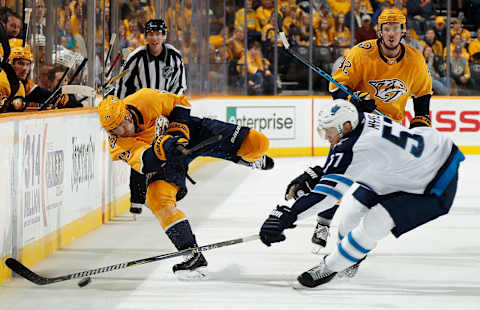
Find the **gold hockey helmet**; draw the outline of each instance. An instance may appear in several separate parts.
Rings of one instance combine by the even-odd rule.
[[[112,95],[109,95],[101,101],[98,106],[98,111],[101,125],[104,129],[108,131],[112,130],[118,127],[127,115],[127,111],[125,102],[117,97]]]
[[[29,46],[24,47],[22,46],[13,46],[12,45],[10,54],[9,59],[10,64],[12,64],[14,59],[23,59],[27,60],[31,62],[33,61],[33,56],[31,50]]]
[[[382,25],[386,23],[399,23],[402,25],[402,29],[405,30],[406,17],[405,16],[398,8],[393,8],[389,9],[384,9],[378,18],[378,23],[380,31],[382,29]]]

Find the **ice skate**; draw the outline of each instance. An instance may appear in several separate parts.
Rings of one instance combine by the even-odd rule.
[[[137,215],[142,213],[142,209],[143,205],[138,203],[132,203],[129,211],[130,211],[131,214],[136,215]]]
[[[311,240],[313,244],[312,253],[318,255],[322,249],[326,246],[328,237],[329,235],[329,226],[320,224],[321,223],[317,223],[313,234]]]
[[[202,253],[193,253],[195,254],[190,254],[186,256],[184,261],[180,263],[174,265],[172,269],[176,277],[180,280],[191,280],[202,279],[206,277],[206,273],[205,273],[208,263]]]
[[[325,261],[325,255],[321,260],[320,264],[303,273],[297,277],[297,280],[303,287],[314,288],[320,285],[330,282],[338,273],[333,271],[326,266]]]

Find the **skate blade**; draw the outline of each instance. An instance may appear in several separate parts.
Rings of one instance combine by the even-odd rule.
[[[196,269],[191,271],[189,270],[180,270],[174,273],[177,279],[183,281],[202,280],[207,279],[206,267],[200,267]]]
[[[313,244],[311,251],[312,254],[318,255],[322,255],[321,251],[323,251],[321,250],[325,248],[324,247],[319,245]]]

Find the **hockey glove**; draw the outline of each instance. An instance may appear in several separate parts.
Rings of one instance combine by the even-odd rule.
[[[417,127],[432,127],[430,118],[427,116],[416,116],[411,120],[410,125],[410,129]]]
[[[316,166],[311,168],[306,169],[305,172],[300,175],[291,181],[287,187],[285,195],[285,200],[289,200],[294,198],[295,200],[304,195],[309,193],[318,182],[323,174],[322,168],[320,166]]]
[[[293,228],[297,226],[292,224],[297,220],[297,215],[292,213],[291,209],[285,206],[278,205],[271,213],[265,221],[262,226],[259,233],[261,241],[266,245],[269,246],[273,243],[284,241],[286,238],[283,233],[284,229]]]
[[[178,151],[177,147],[184,147],[188,144],[188,140],[180,137],[173,137],[170,135],[158,136],[153,142],[152,146],[154,153],[157,158],[162,161],[172,160],[178,156],[182,154]]]
[[[350,102],[357,108],[358,112],[365,112],[369,113],[373,112],[376,108],[376,104],[374,99],[371,99],[369,93],[365,92],[358,91],[354,93],[360,98],[360,100],[356,99],[353,97],[349,95],[347,99]]]
[[[172,121],[168,126],[167,132],[169,135],[176,136],[184,138],[188,140],[190,139],[190,135],[189,128],[186,124],[178,122],[174,122]]]

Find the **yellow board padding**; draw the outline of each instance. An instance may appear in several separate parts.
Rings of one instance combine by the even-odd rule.
[[[20,261],[28,267],[30,267],[49,256],[59,249],[64,247],[71,243],[72,241],[81,237],[92,231],[102,225],[102,209],[101,207],[74,221],[47,235],[42,238],[27,245],[22,249],[19,250],[18,256]],[[107,221],[127,211],[130,207],[129,194],[127,194],[110,203],[105,206],[105,216],[104,220]],[[10,256],[2,258],[0,266],[0,284],[11,278],[11,271],[2,263]]]

